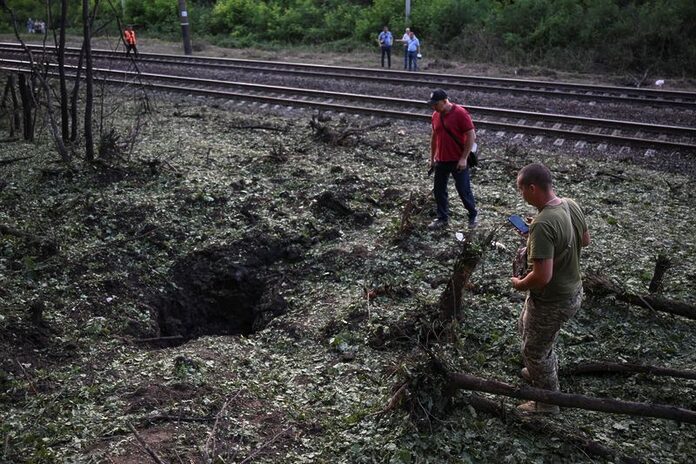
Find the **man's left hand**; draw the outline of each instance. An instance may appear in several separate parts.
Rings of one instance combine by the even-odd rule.
[[[460,171],[467,169],[467,167],[468,157],[461,157],[458,162],[457,165],[457,170]]]
[[[523,291],[525,290],[522,285],[522,279],[516,277],[512,277],[511,279],[512,285],[516,290]]]

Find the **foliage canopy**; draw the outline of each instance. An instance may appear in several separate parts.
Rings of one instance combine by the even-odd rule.
[[[340,50],[361,48],[371,43],[384,24],[389,25],[398,37],[407,25],[414,30],[429,54],[438,53],[459,58],[514,64],[537,64],[576,70],[623,71],[651,71],[692,76],[696,70],[696,2],[688,0],[413,0],[410,19],[404,18],[404,0],[188,0],[188,7],[194,36],[222,45],[247,46],[261,43],[325,45]],[[125,0],[124,22],[135,24],[143,33],[171,37],[179,32],[177,2],[172,0]],[[16,11],[20,24],[30,17],[46,17],[43,2],[24,0],[10,0],[7,4]],[[70,26],[79,27],[80,0],[70,0],[71,8]],[[5,19],[0,26],[7,30],[10,23]],[[110,1],[111,5],[120,9],[121,2]],[[112,10],[107,1],[102,10]]]

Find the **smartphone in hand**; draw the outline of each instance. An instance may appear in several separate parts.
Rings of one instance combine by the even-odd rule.
[[[508,218],[508,220],[519,232],[523,234],[527,234],[529,232],[529,228],[522,217],[518,215],[513,215]]]

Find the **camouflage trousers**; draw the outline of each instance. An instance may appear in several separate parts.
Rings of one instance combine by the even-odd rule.
[[[518,328],[522,341],[521,350],[524,363],[528,370],[532,386],[555,391],[559,390],[558,373],[558,361],[554,349],[561,326],[578,311],[581,305],[583,295],[582,286],[577,293],[564,302],[548,304],[535,301],[529,294],[518,322]]]

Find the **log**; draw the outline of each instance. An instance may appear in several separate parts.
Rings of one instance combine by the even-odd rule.
[[[617,295],[617,298],[630,304],[653,310],[681,316],[689,319],[696,320],[696,307],[687,303],[669,300],[662,297],[650,295],[637,295],[625,293],[621,295]]]
[[[546,390],[526,386],[518,387],[494,380],[489,380],[463,373],[450,373],[448,377],[454,387],[470,390],[479,391],[506,396],[519,399],[531,400],[565,407],[582,409],[617,414],[668,419],[691,424],[696,424],[696,411],[665,405],[660,405],[603,398],[598,398],[577,394],[572,394]]]
[[[633,305],[639,306],[656,311],[664,312],[696,320],[696,306],[682,302],[670,300],[659,296],[651,295],[638,295],[629,293],[605,276],[601,274],[587,274],[583,280],[583,286],[587,293],[592,295],[599,296],[615,295],[618,300],[626,302]]]
[[[585,434],[579,431],[574,431],[570,430],[565,427],[560,427],[539,417],[532,417],[526,416],[519,412],[514,408],[505,407],[504,405],[475,394],[471,394],[468,399],[468,403],[477,411],[493,415],[503,420],[512,417],[518,420],[523,427],[537,433],[543,433],[545,437],[551,434],[568,443],[579,448],[589,456],[594,456],[606,458],[626,463],[637,463],[641,461],[625,456],[620,455],[615,451],[590,438]]]
[[[696,379],[696,371],[688,371],[656,366],[624,363],[588,362],[575,365],[562,370],[562,375],[580,375],[603,374],[632,374],[643,373],[658,376],[665,376],[692,379]]]

